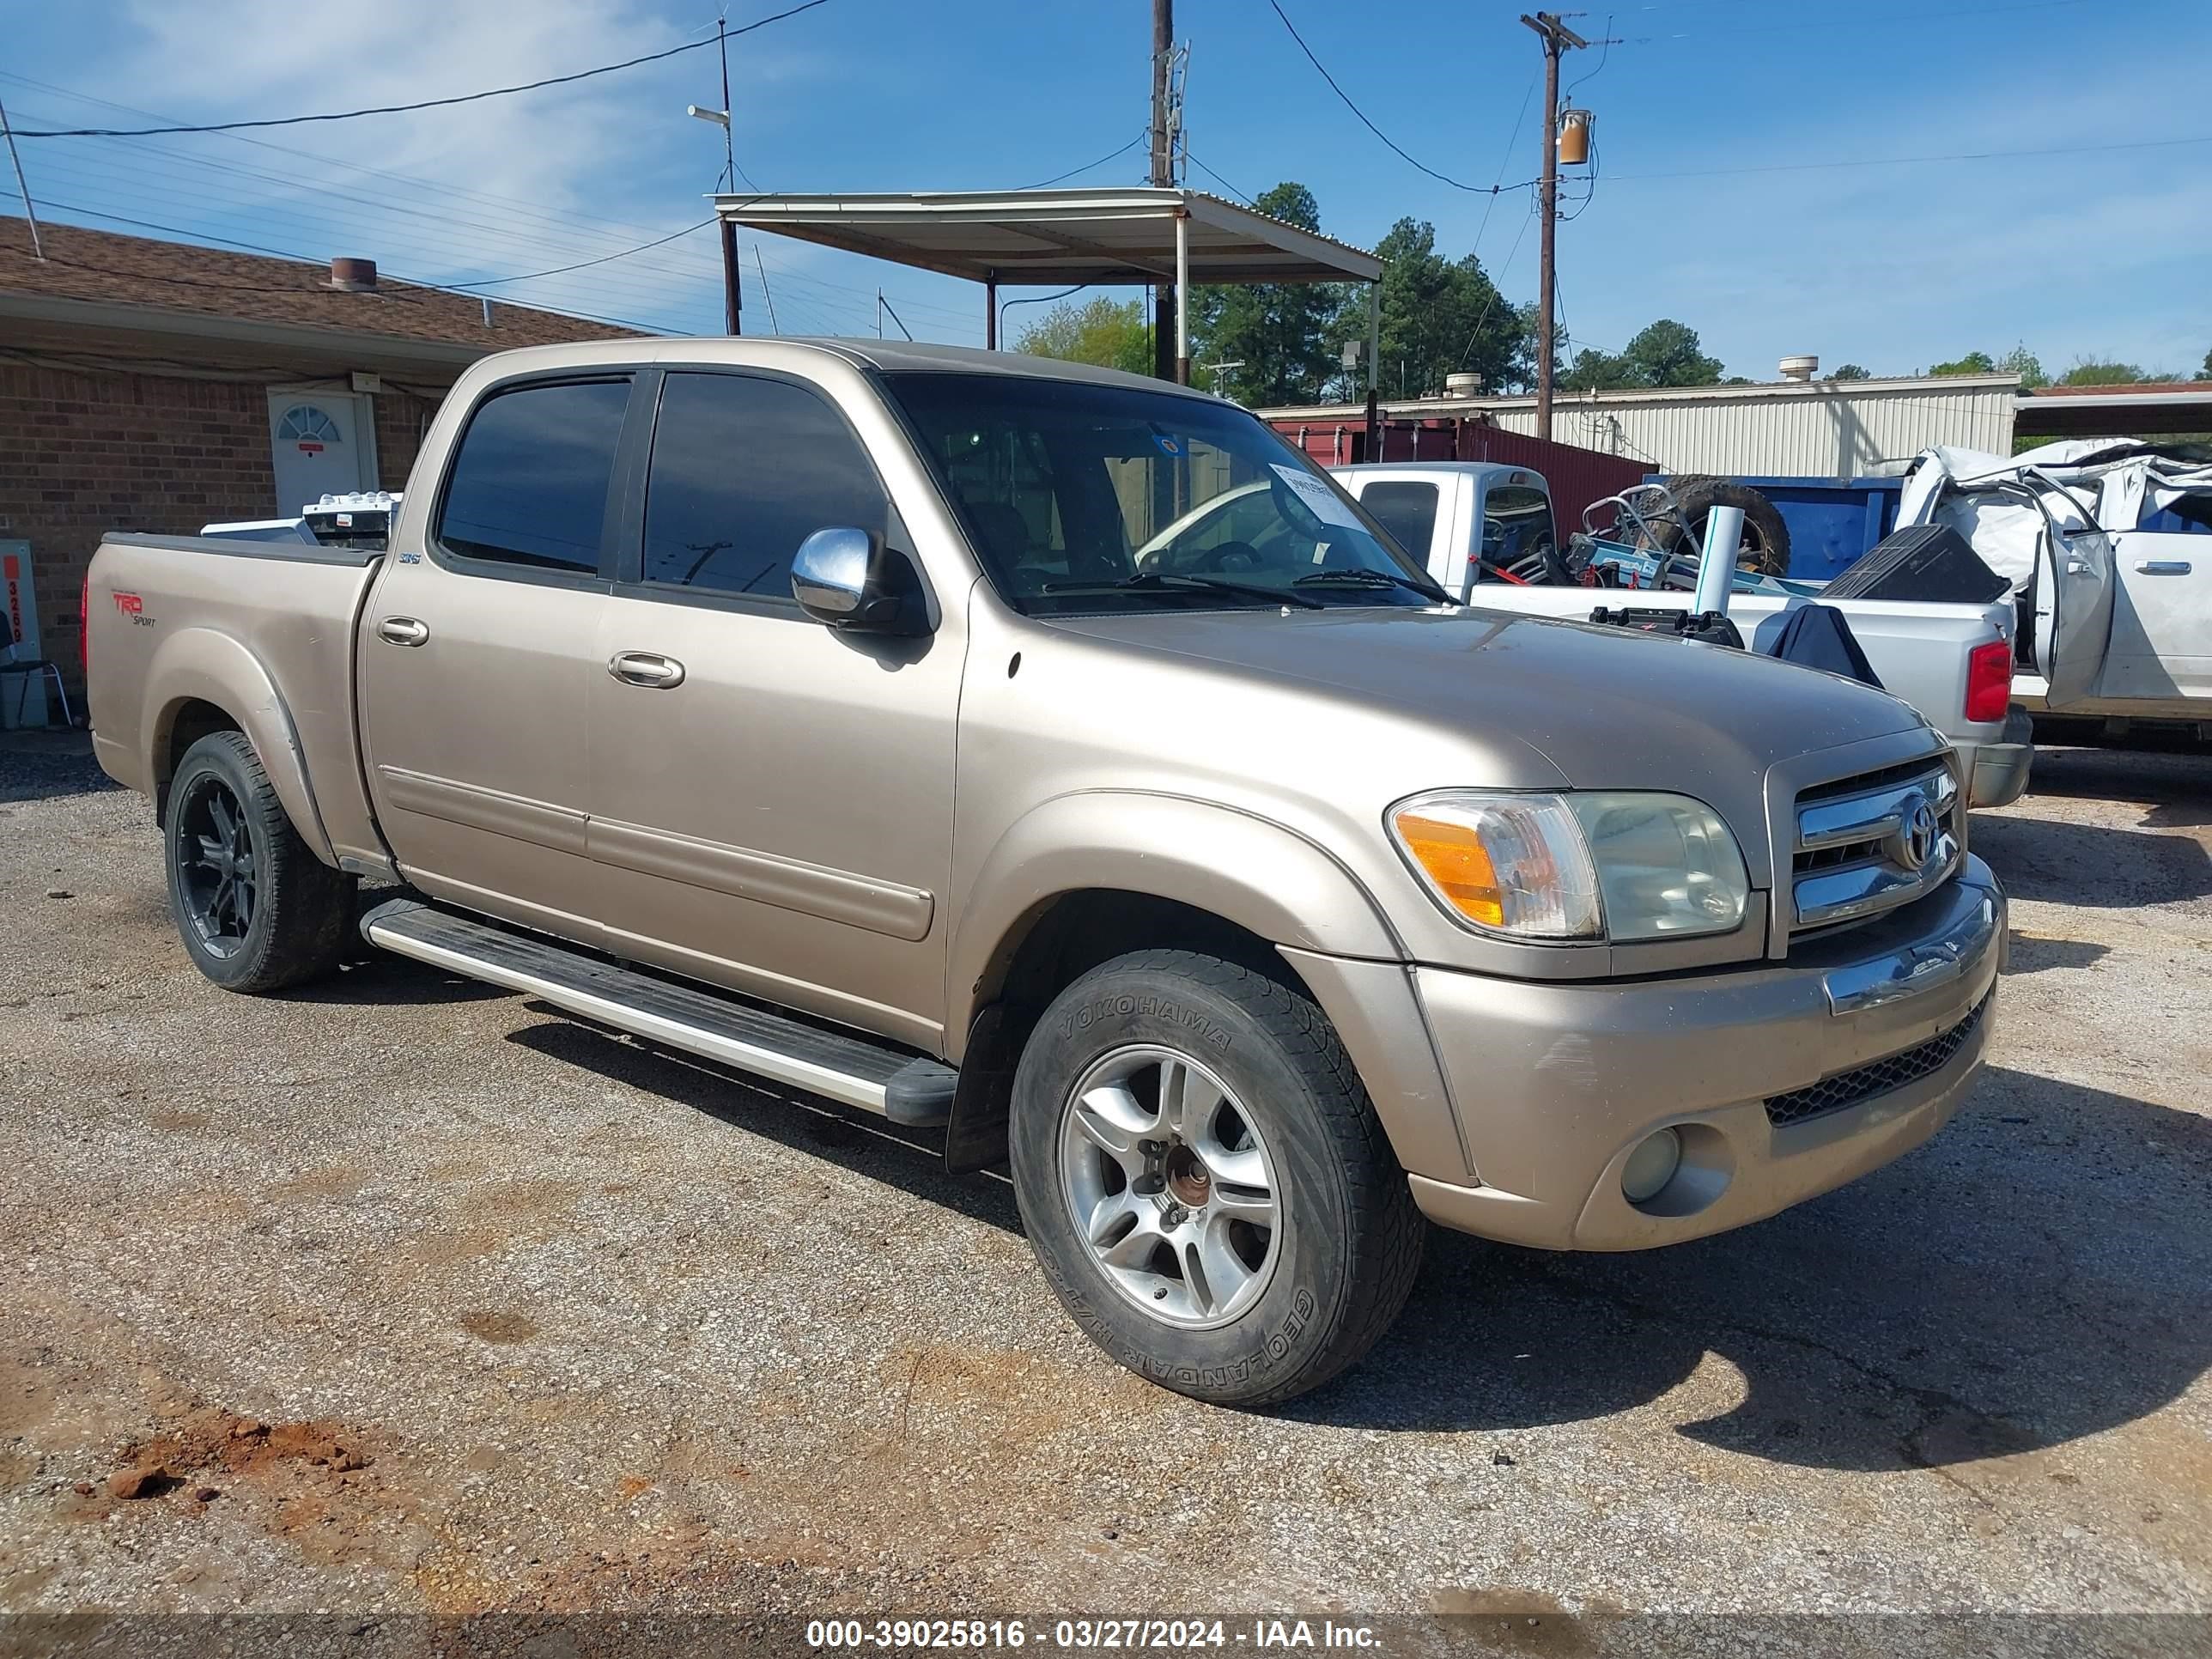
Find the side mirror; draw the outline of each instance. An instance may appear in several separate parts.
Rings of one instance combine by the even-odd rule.
[[[810,617],[851,632],[912,635],[930,632],[924,596],[917,574],[905,556],[885,547],[878,536],[854,526],[832,526],[815,531],[803,541],[793,557],[790,580],[793,596]]]

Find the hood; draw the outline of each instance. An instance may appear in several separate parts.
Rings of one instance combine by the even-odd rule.
[[[1194,659],[1212,668],[1299,683],[1425,724],[1512,738],[1541,757],[1576,788],[1665,788],[1699,798],[1729,816],[1762,798],[1766,769],[1781,759],[1925,726],[1917,712],[1887,694],[1845,678],[1734,649],[1607,628],[1469,609],[1448,611],[1378,606],[1284,614],[1273,610],[1051,618],[1052,627],[1128,647]],[[1468,785],[1507,786],[1512,780],[1468,778]]]

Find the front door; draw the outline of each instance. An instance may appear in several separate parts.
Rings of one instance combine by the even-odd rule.
[[[343,494],[377,488],[372,422],[365,418],[361,399],[350,393],[278,387],[268,394],[276,517],[295,517],[325,494]]]
[[[592,697],[591,855],[599,863],[611,951],[928,1047],[941,1033],[957,715],[964,636],[956,613],[920,640],[848,635],[810,619],[790,596],[789,568],[799,543],[817,528],[853,525],[905,540],[884,486],[844,417],[817,387],[763,374],[672,369],[661,378],[638,545],[631,546],[599,627]]]
[[[410,502],[363,614],[358,652],[364,744],[378,815],[407,878],[428,893],[583,942],[595,942],[592,875],[584,830],[592,741],[589,716],[595,684],[606,678],[596,647],[606,595],[615,462],[630,389],[627,377],[601,374],[595,378],[528,379],[493,392],[471,413],[442,485],[429,503]]]

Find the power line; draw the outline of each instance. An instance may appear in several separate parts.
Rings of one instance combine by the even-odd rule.
[[[1149,132],[1141,132],[1124,144],[1092,161],[1071,169],[1036,184],[1018,187],[1025,190],[1042,189],[1103,165],[1131,149],[1149,142]]]
[[[313,268],[323,262],[290,250],[276,248],[100,211],[73,204],[40,199],[37,206],[161,232],[169,235],[187,237],[294,261]],[[651,333],[677,332],[632,319],[600,316],[578,310],[560,313]],[[434,291],[453,292],[440,285],[395,275],[393,279],[412,287]],[[226,284],[195,284],[221,288]],[[558,310],[549,307],[532,309]]]
[[[448,283],[442,286],[456,289],[470,289],[532,280],[587,268],[621,259],[669,243],[718,223],[718,217],[697,222],[670,234],[631,248],[569,264],[520,275]]]
[[[328,122],[450,106],[579,82],[655,62],[744,34],[827,3],[829,0],[804,0],[799,5],[734,29],[720,29],[713,36],[621,62],[524,83],[419,102],[283,118],[273,118],[210,124],[169,125],[137,129],[64,129],[17,131],[21,138],[138,137],[185,134],[216,133]]]
[[[1270,6],[1310,62],[1358,120],[1392,151],[1423,173],[1452,187],[1469,193],[1497,195],[1500,188],[1519,189],[1522,185],[1485,187],[1465,183],[1440,172],[1419,161],[1383,132],[1353,100],[1306,43],[1277,0],[1269,0]]]
[[[1541,74],[1533,74],[1528,82],[1497,175],[1497,181],[1487,201],[1471,250],[1478,258],[1483,236],[1492,216],[1503,179],[1504,172],[1510,166],[1510,157],[1518,141],[1528,107]]]
[[[1671,179],[1892,166],[1971,161],[1996,159],[2066,156],[2212,143],[2212,135],[2185,137],[1962,153],[1692,170],[1638,174],[1615,174],[1615,182]]]
[[[1185,158],[1215,182],[1248,206],[1256,206],[1253,198],[1238,189],[1206,164],[1186,147],[1184,153]]]

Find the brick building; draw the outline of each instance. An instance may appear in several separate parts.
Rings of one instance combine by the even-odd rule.
[[[36,611],[41,653],[62,664],[76,696],[75,637],[85,566],[101,534],[112,528],[186,534],[210,521],[288,517],[324,491],[402,487],[435,407],[466,364],[495,349],[629,334],[599,322],[382,279],[351,261],[330,267],[64,226],[41,225],[45,259],[34,258],[25,220],[0,216],[0,556],[8,561],[9,603],[18,617]]]

